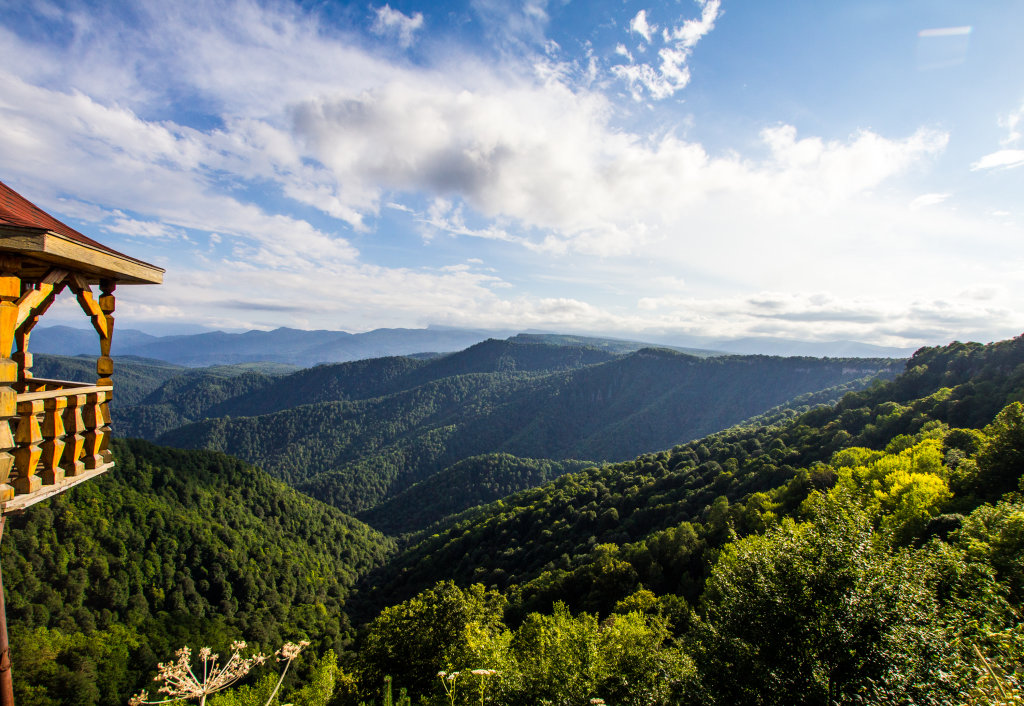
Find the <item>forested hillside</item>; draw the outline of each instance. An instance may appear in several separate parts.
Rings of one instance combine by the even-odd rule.
[[[243,394],[248,390],[268,385],[281,375],[295,371],[293,367],[274,363],[252,363],[212,366],[208,368],[192,369],[153,359],[117,357],[114,375],[116,394],[111,405],[115,433],[122,437],[155,438],[160,433],[205,416],[209,408],[224,400]],[[33,372],[36,377],[84,382],[96,380],[96,356],[81,356],[73,357],[39,354],[34,356]]]
[[[967,427],[983,427],[1006,403],[1024,399],[1024,339],[991,345],[955,344],[943,349],[922,349],[907,363],[907,371],[894,380],[846,395],[835,407],[820,407],[785,421],[739,427],[625,463],[590,469],[448,519],[448,528],[414,543],[368,581],[385,605],[443,579],[477,580],[513,591],[525,608],[549,607],[552,600],[563,600],[578,608],[610,607],[621,595],[572,596],[565,586],[599,571],[608,558],[602,545],[634,543],[695,519],[718,531],[756,528],[764,493],[784,486],[793,496],[782,496],[791,511],[813,487],[825,487],[833,478],[819,467],[837,451],[852,446],[883,448],[897,435],[917,432],[929,421]],[[672,588],[692,600],[699,594],[700,576],[688,574],[689,589]],[[649,575],[629,573],[625,586],[658,583]],[[692,556],[694,568],[707,565],[707,556]]]
[[[436,670],[457,671],[484,664],[499,670],[487,688],[497,703],[559,702],[752,704],[905,703],[991,703],[1018,688],[1024,661],[1019,613],[1024,592],[1021,486],[1024,454],[1024,338],[986,346],[965,343],[919,351],[900,378],[847,396],[834,408],[823,407],[770,424],[741,427],[630,462],[582,471],[454,517],[445,529],[434,528],[361,584],[361,614],[371,618],[353,666],[369,687],[386,672],[416,693],[444,695]],[[432,629],[439,615],[461,616]]]
[[[499,452],[527,458],[621,460],[648,449],[663,448],[724,428],[802,394],[857,380],[864,384],[876,375],[892,376],[903,363],[886,359],[786,359],[755,356],[700,358],[662,349],[645,349],[622,357],[584,348],[488,341],[457,354],[434,360],[384,359],[316,368],[291,375],[208,409],[207,413],[232,414],[184,426],[159,436],[160,443],[187,448],[211,448],[245,458],[317,498],[350,512],[363,512],[470,456]],[[237,415],[295,403],[305,399],[315,402],[249,418]]]
[[[322,649],[339,649],[349,627],[343,606],[356,578],[386,559],[394,543],[367,526],[297,492],[237,459],[206,451],[177,451],[134,440],[114,442],[116,470],[13,517],[5,527],[2,556],[8,618],[18,666],[19,704],[97,703],[124,704],[143,684],[158,658],[169,656],[182,644],[201,642],[223,645],[240,638],[273,650],[286,639],[310,638]]]
[[[747,424],[619,464],[588,468],[488,453],[450,465],[436,484],[415,484],[384,514],[394,532],[407,528],[392,518],[413,506],[421,512],[409,525],[425,524],[451,506],[450,490],[467,485],[481,501],[521,482],[554,480],[439,520],[394,555],[390,541],[343,514],[296,493],[260,472],[221,454],[163,449],[143,442],[117,443],[118,472],[33,509],[10,528],[3,556],[23,704],[115,703],[180,644],[225,646],[239,635],[266,644],[307,635],[315,641],[311,656],[337,648],[341,671],[316,686],[337,704],[380,703],[390,685],[425,703],[550,703],[668,704],[993,703],[1001,690],[1018,688],[1024,655],[1019,613],[1024,593],[1021,485],[1024,451],[1024,338],[990,345],[960,344],[917,352],[902,375],[809,410],[775,409]],[[341,640],[349,623],[362,626],[354,643]],[[308,664],[286,693],[312,678]],[[456,377],[468,390],[481,374]],[[835,392],[805,396],[799,403],[813,403]],[[660,351],[641,360],[673,360]]]
[[[138,403],[164,383],[187,371],[183,367],[156,360],[118,358],[116,364],[117,404],[124,407]],[[40,354],[34,355],[33,372],[36,377],[70,381],[93,382],[97,377],[95,356],[72,357]]]
[[[486,454],[465,459],[408,488],[394,497],[364,513],[362,517],[372,526],[388,534],[399,534],[427,527],[467,508],[491,502],[524,489],[542,485],[563,475],[596,465],[585,461],[561,461],[521,458],[506,454]]]

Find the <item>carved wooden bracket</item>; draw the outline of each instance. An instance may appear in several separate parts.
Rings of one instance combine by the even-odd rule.
[[[77,274],[71,274],[68,280],[68,285],[75,294],[81,307],[90,318],[94,327],[99,334],[102,340],[110,340],[110,328],[107,320],[107,316],[98,302],[94,298],[90,286],[83,277]]]
[[[54,268],[50,270],[36,287],[24,293],[16,302],[18,313],[16,329],[21,334],[27,333],[37,322],[39,318],[52,304],[56,297],[66,285],[64,281],[69,275],[68,271]]]

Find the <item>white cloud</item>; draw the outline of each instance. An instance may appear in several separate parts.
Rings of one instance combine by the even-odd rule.
[[[163,238],[178,239],[186,237],[185,232],[180,229],[171,227],[165,223],[157,221],[144,221],[131,218],[119,212],[115,211],[111,222],[104,224],[104,230],[138,237],[151,238]]]
[[[545,34],[550,17],[547,11],[547,0],[521,0],[517,2],[509,2],[505,0],[471,0],[470,5],[484,30],[485,34],[501,52],[530,52],[539,49],[546,52],[552,45]]]
[[[970,166],[973,171],[998,168],[1009,169],[1024,166],[1024,150],[1018,149],[1004,149],[984,156]]]
[[[1022,139],[1021,125],[1024,121],[1024,102],[1020,107],[1006,114],[998,116],[998,124],[1008,132],[1000,142],[1004,149],[985,155],[971,165],[972,171],[991,169],[1011,169],[1024,165],[1024,149],[1015,149]]]
[[[612,73],[627,82],[635,100],[641,100],[645,89],[654,100],[661,100],[672,96],[690,83],[691,74],[687,63],[697,43],[712,30],[720,11],[720,0],[695,0],[701,8],[701,18],[686,20],[682,25],[662,29],[661,38],[665,45],[658,52],[660,63],[656,66],[649,63],[638,63],[628,56],[629,64],[612,66]],[[630,23],[630,29],[644,37],[649,43],[657,27],[648,23],[645,10],[641,10]]]
[[[426,225],[432,230],[454,235],[468,236],[478,238],[515,242],[518,241],[505,230],[492,226],[477,229],[471,228],[466,224],[462,204],[457,205],[446,199],[436,198],[426,214],[418,215],[417,220]],[[428,232],[427,237],[433,236],[433,232]]]
[[[0,168],[6,181],[27,185],[49,207],[137,239],[169,270],[165,288],[132,290],[124,311],[138,316],[199,317],[224,325],[265,327],[279,323],[285,306],[292,324],[354,329],[434,323],[513,327],[575,327],[581,330],[648,329],[725,336],[764,332],[780,335],[905,341],[913,330],[952,331],[957,320],[970,330],[999,330],[1013,320],[1013,292],[1024,290],[1019,228],[980,229],[976,220],[933,207],[943,194],[904,189],[900,177],[926,168],[946,148],[947,134],[925,129],[894,137],[863,129],[838,140],[801,135],[793,125],[776,125],[760,133],[761,150],[714,152],[671,131],[625,129],[590,60],[583,71],[538,54],[484,61],[456,52],[425,66],[394,63],[290,7],[237,1],[226,5],[140,3],[141,21],[162,31],[91,33],[93,45],[72,42],[44,53],[0,28]],[[658,65],[635,65],[640,93],[670,95],[685,85],[688,53],[713,27],[721,6],[704,1],[700,18],[655,33],[645,14],[643,22],[668,56]],[[383,265],[373,259],[390,234],[377,231],[381,209],[427,232],[449,260],[420,268]],[[1009,283],[971,316],[971,307],[935,305],[948,281],[969,292],[998,278]],[[183,95],[215,117],[203,128],[175,123],[167,108]],[[543,2],[516,9],[522,39],[548,22]],[[749,292],[791,292],[815,293],[774,299],[776,310],[755,304]],[[572,285],[533,288],[535,279],[557,275]],[[500,268],[497,272],[463,266],[474,258]],[[910,291],[925,304],[893,306]],[[160,236],[186,237],[201,244],[194,249]],[[976,255],[982,251],[998,254],[994,266]],[[512,273],[513,262],[542,272]],[[590,299],[591,288],[604,286],[603,297]]]
[[[1018,109],[1000,117],[999,124],[1007,130],[1007,135],[1002,141],[1003,146],[1012,146],[1020,143],[1024,135],[1021,131],[1021,128],[1024,123],[1024,102]]]
[[[912,200],[909,205],[910,209],[915,210],[939,204],[945,201],[950,197],[950,193],[929,193],[920,195]]]
[[[391,36],[397,37],[400,45],[407,48],[413,43],[415,32],[421,29],[424,24],[424,18],[421,12],[414,12],[411,16],[403,14],[401,11],[393,9],[386,3],[383,7],[374,8],[375,18],[372,31],[378,35]]]
[[[642,36],[646,42],[650,42],[652,33],[657,31],[657,25],[652,25],[648,23],[646,15],[646,10],[641,9],[633,18],[630,22],[630,30]]]

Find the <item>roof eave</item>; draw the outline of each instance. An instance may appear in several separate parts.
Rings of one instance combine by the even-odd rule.
[[[20,253],[45,262],[55,264],[79,272],[98,280],[112,280],[120,284],[162,284],[164,270],[151,264],[76,241],[52,230],[6,225],[0,225],[0,251]]]

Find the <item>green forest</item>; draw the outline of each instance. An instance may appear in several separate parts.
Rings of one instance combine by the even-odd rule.
[[[666,349],[643,349],[622,354],[580,345],[561,346],[529,339],[488,340],[457,353],[426,358],[394,357],[327,365],[276,377],[249,368],[232,375],[226,369],[188,371],[164,381],[134,404],[114,407],[118,434],[146,438],[168,446],[222,451],[255,464],[312,497],[367,520],[417,515],[420,525],[402,519],[401,532],[422,529],[439,515],[420,512],[416,494],[404,494],[415,484],[462,472],[453,465],[496,452],[531,459],[622,461],[646,451],[665,448],[721,430],[800,396],[831,388],[833,400],[875,378],[894,376],[903,362],[890,359],[825,359],[742,356],[699,357]],[[448,514],[500,496],[478,497],[474,493],[444,509]],[[511,493],[548,479],[529,478],[519,485],[503,485]]]
[[[361,361],[363,374],[340,380],[322,400],[245,417],[213,418],[209,411],[273,389],[289,378],[257,371],[177,372],[133,398],[138,409],[154,394],[186,424],[160,438],[165,443],[191,435],[235,451],[243,440],[267,472],[217,451],[175,450],[137,439],[116,442],[117,471],[38,506],[9,523],[3,557],[18,704],[124,704],[184,645],[227,653],[235,639],[270,653],[287,641],[310,641],[274,701],[281,704],[846,704],[1021,704],[1024,644],[1020,615],[1024,591],[1024,337],[987,345],[964,343],[920,350],[905,364],[876,365],[883,377],[866,386],[863,369],[827,360],[816,367],[809,359],[699,358],[649,349],[590,363],[579,353],[561,368],[541,360],[531,367],[496,355],[472,373],[425,372],[445,359]],[[652,439],[700,403],[681,379],[715,380],[725,406],[760,378],[770,389],[734,421],[659,448]],[[299,492],[315,487],[301,469],[347,454],[356,484],[343,501],[321,489],[334,506]],[[282,667],[266,666],[210,704],[264,704]],[[167,385],[183,374],[210,394],[189,410]],[[604,423],[630,394],[651,400],[630,422]],[[303,432],[328,430],[330,448],[298,456]],[[556,451],[536,454],[514,443],[517,425]],[[788,381],[831,366],[841,372],[798,391]],[[652,450],[629,460],[598,464],[638,440]],[[487,422],[498,426],[484,448],[468,443]],[[373,364],[388,372],[382,380],[365,379]],[[291,375],[332,375],[333,365]]]

